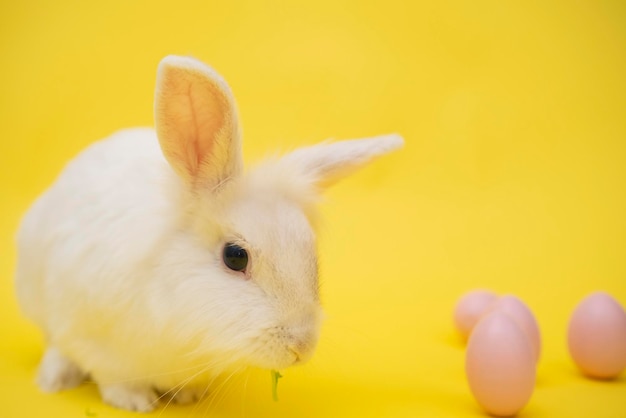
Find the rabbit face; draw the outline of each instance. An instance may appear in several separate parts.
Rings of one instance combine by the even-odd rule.
[[[319,299],[318,272],[315,237],[308,219],[298,206],[277,195],[246,192],[244,198],[235,202],[228,211],[231,230],[223,239],[224,245],[235,243],[248,253],[248,263],[245,270],[237,274],[250,286],[257,288],[262,297],[262,303],[267,308],[262,310],[268,317],[251,341],[250,361],[259,366],[269,368],[280,368],[310,359],[317,342],[321,318],[321,309]],[[229,268],[222,260],[224,267]]]

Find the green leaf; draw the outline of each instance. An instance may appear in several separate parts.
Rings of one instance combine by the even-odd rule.
[[[278,371],[274,370],[271,371],[272,389],[272,396],[274,401],[278,401],[278,394],[277,392],[278,380],[283,377]]]

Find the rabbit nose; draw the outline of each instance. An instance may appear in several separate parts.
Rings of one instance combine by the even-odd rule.
[[[288,349],[294,357],[294,359],[293,363],[296,364],[300,363],[301,361],[301,355],[297,348],[295,346],[291,345],[287,347],[289,348]]]
[[[290,331],[290,337],[286,345],[287,350],[293,354],[295,358],[295,363],[298,363],[306,361],[312,356],[317,345],[319,333],[317,324],[311,324],[304,326],[292,327]]]
[[[307,340],[299,339],[294,339],[287,347],[288,351],[292,353],[294,357],[294,362],[295,364],[307,361],[312,357],[315,347],[317,344],[317,339],[311,338]]]

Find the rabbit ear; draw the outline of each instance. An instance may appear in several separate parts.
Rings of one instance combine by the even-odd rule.
[[[242,171],[241,141],[238,126],[237,112],[233,96],[228,85],[214,70],[193,58],[173,56],[167,56],[159,63],[155,96],[155,122],[157,134],[164,156],[178,175],[190,184],[206,186],[213,188]]]
[[[386,154],[401,147],[404,141],[400,135],[393,134],[369,138],[341,141],[333,143],[323,143],[298,149],[283,157],[289,165],[296,168],[315,184],[322,187],[326,187],[332,184],[368,163],[376,157]]]

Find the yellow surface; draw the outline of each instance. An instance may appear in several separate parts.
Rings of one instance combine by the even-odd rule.
[[[310,2],[204,1],[141,1],[111,0],[104,2],[54,1],[4,1],[0,6],[0,199],[0,417],[135,417],[102,404],[93,384],[52,396],[40,393],[32,381],[43,344],[37,329],[21,318],[13,295],[14,235],[20,215],[74,154],[90,142],[123,127],[152,124],[152,99],[156,64],[166,53],[192,54],[215,66],[229,81],[237,97],[244,126],[246,159],[255,160],[277,147],[283,149],[332,137],[346,138],[398,131],[408,140],[405,148],[335,187],[324,205],[325,225],[321,233],[323,300],[328,317],[316,356],[308,365],[285,371],[279,387],[280,402],[271,401],[270,372],[252,371],[221,383],[204,403],[188,407],[170,406],[153,414],[162,417],[480,417],[484,415],[470,396],[463,371],[464,353],[450,321],[456,297],[478,286],[518,295],[530,305],[539,321],[545,342],[534,396],[520,417],[626,417],[626,372],[614,382],[592,382],[579,376],[564,346],[567,321],[576,303],[591,290],[605,289],[626,306],[626,6],[620,1],[485,2],[481,1],[314,1]]]

